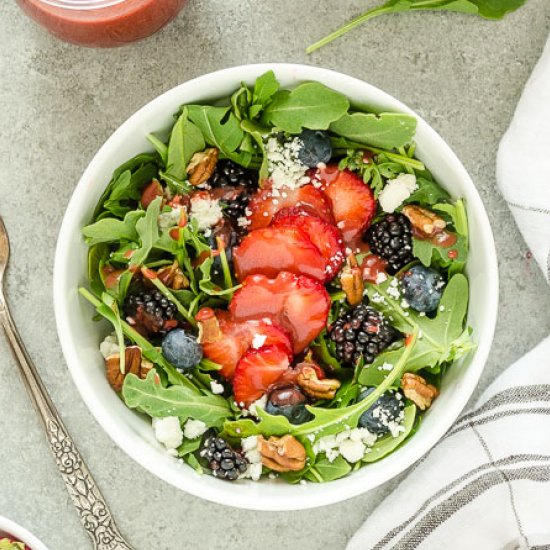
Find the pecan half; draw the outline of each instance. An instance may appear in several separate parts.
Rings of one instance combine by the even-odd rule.
[[[402,209],[402,213],[407,217],[416,233],[420,237],[429,238],[444,230],[446,226],[445,220],[431,210],[415,205],[407,205]]]
[[[292,435],[286,435],[279,437],[272,436],[267,440],[259,434],[258,439],[258,450],[261,456],[263,465],[277,472],[299,471],[305,467],[306,459],[306,451],[302,444]]]
[[[174,260],[173,265],[165,267],[159,270],[157,274],[158,278],[168,287],[174,290],[179,290],[188,288],[190,283],[188,279],[179,266],[177,260]]]
[[[340,381],[333,379],[326,379],[328,378],[319,379],[315,368],[307,363],[301,365],[296,379],[298,384],[308,396],[317,399],[324,399],[329,400],[334,398],[336,392],[341,385]]]
[[[343,291],[345,292],[348,303],[352,306],[360,304],[363,298],[364,284],[362,273],[362,269],[358,265],[356,258],[354,254],[350,254],[347,258],[347,264],[343,269],[340,277],[340,281]]]
[[[195,153],[187,167],[186,171],[189,176],[189,181],[192,185],[197,186],[207,181],[212,175],[216,167],[219,151],[215,148],[209,148],[201,152]]]
[[[120,392],[125,378],[128,373],[132,373],[141,378],[145,379],[149,371],[153,368],[153,364],[143,358],[140,346],[130,346],[125,348],[125,371],[123,374],[120,369],[120,356],[118,353],[109,355],[105,360],[106,372],[107,380],[116,392]]]
[[[435,386],[427,383],[425,379],[418,375],[411,373],[405,373],[401,380],[401,387],[405,396],[416,404],[421,410],[424,410],[431,406],[433,400],[438,396],[439,392]]]
[[[213,309],[205,307],[198,311],[195,317],[196,321],[197,321],[199,334],[197,340],[199,344],[212,343],[221,340],[223,336],[218,320]]]

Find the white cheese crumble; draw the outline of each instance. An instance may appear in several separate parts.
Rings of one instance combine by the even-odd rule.
[[[317,454],[324,452],[329,462],[333,462],[340,454],[346,460],[351,463],[359,461],[364,455],[368,447],[372,446],[376,442],[377,436],[365,428],[346,429],[336,435],[331,435],[320,438],[313,446],[313,450]]]
[[[199,420],[196,420],[189,418],[185,424],[183,432],[185,438],[190,439],[195,439],[199,437],[205,433],[208,429],[207,425],[203,422]]]
[[[393,369],[393,365],[389,363],[385,362],[377,368],[380,371],[390,371]]]
[[[105,359],[111,355],[118,354],[119,352],[119,347],[117,338],[115,334],[111,334],[106,336],[104,340],[100,343],[99,348],[100,352]]]
[[[225,388],[222,384],[214,380],[213,379],[210,383],[210,387],[213,394],[221,394],[223,393]]]
[[[196,197],[191,200],[191,205],[190,218],[197,221],[199,230],[205,230],[216,224],[222,219],[223,213],[219,200],[215,200],[207,198]]]
[[[254,349],[258,349],[263,346],[267,338],[266,335],[259,334],[255,334],[252,341],[251,347]]]
[[[255,401],[250,405],[248,410],[249,410],[250,415],[257,417],[258,417],[258,412],[257,414],[258,409],[264,409],[267,403],[268,398],[266,393],[262,397]]]
[[[378,284],[376,285],[381,284],[386,281],[388,277],[387,276],[384,272],[378,272],[376,276],[375,283]]]
[[[241,478],[249,478],[256,482],[260,479],[262,472],[262,466],[261,455],[258,449],[258,436],[250,436],[241,440],[241,447],[245,457],[249,463],[246,471],[242,474]]]
[[[169,212],[165,212],[161,213],[158,217],[158,224],[161,231],[164,231],[173,227],[177,226],[179,222],[181,217],[181,213],[184,208],[183,206],[177,206],[172,208]]]
[[[412,174],[403,173],[398,175],[395,179],[389,180],[379,195],[378,198],[380,205],[384,212],[393,213],[405,200],[409,198],[412,193],[418,188],[416,181],[416,177]]]
[[[297,137],[282,143],[276,137],[272,136],[267,139],[266,146],[266,153],[268,166],[268,170],[274,189],[288,188],[295,189],[311,182],[310,178],[306,176],[308,167],[299,160],[299,153],[304,143]]]
[[[387,294],[396,300],[399,300],[400,296],[400,292],[398,287],[398,283],[397,279],[393,279],[387,289]]]
[[[183,432],[181,428],[179,418],[174,416],[162,418],[152,418],[152,426],[154,430],[156,439],[161,443],[164,444],[167,449],[174,449],[180,446],[183,441]]]

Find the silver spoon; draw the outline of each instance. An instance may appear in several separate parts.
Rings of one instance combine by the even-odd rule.
[[[50,447],[67,490],[79,515],[81,522],[91,539],[95,550],[133,550],[120,533],[104,499],[77,448],[60,418],[58,413],[19,335],[10,313],[4,294],[4,277],[10,254],[9,239],[2,219],[0,216],[0,321],[6,334],[8,342],[19,367],[22,378],[31,399],[42,421]]]

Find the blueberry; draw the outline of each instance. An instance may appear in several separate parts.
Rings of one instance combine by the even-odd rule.
[[[359,427],[367,428],[370,432],[381,436],[387,434],[390,430],[388,424],[389,422],[396,421],[400,416],[404,408],[404,400],[398,398],[396,393],[390,392],[386,392],[380,396],[370,408],[362,414],[359,420]],[[361,392],[359,396],[359,401],[363,400],[376,389],[371,387]]]
[[[328,163],[332,156],[332,147],[328,134],[319,130],[306,130],[301,131],[303,132],[297,137],[304,143],[298,154],[299,160],[308,167],[315,167],[320,163]]]
[[[202,358],[203,354],[201,345],[197,342],[195,338],[189,335],[182,329],[175,329],[167,333],[162,342],[162,353],[166,359],[179,369],[190,369],[199,363]]]
[[[293,386],[287,386],[274,389],[269,395],[265,410],[266,412],[272,415],[281,415],[286,417],[291,424],[301,424],[311,420],[312,416],[306,408],[307,400],[306,396],[297,388]]]
[[[438,271],[419,264],[413,266],[402,275],[401,282],[401,289],[403,296],[412,308],[420,312],[431,312],[437,309],[440,300],[445,286],[445,280]]]

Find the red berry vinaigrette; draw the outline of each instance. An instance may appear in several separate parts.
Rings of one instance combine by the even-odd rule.
[[[60,39],[77,44],[92,47],[111,47],[120,46],[149,36],[157,31],[174,18],[185,5],[187,0],[16,0],[21,8],[33,19]]]

